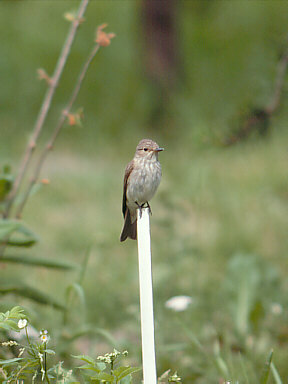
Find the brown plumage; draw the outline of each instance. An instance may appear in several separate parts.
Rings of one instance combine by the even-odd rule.
[[[128,237],[134,240],[137,240],[137,208],[142,208],[146,203],[149,207],[149,201],[155,193],[161,180],[161,166],[158,160],[158,153],[164,149],[159,147],[157,143],[149,139],[142,139],[138,145],[133,160],[129,162],[125,170],[123,192],[122,211],[124,218],[124,226],[120,237],[120,241],[124,241]]]

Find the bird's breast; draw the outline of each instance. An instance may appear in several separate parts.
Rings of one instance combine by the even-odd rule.
[[[140,159],[135,165],[133,170],[130,175],[127,185],[127,196],[128,204],[137,201],[138,204],[142,204],[148,201],[152,198],[156,191],[159,185],[161,178],[161,164],[157,161],[151,161]]]

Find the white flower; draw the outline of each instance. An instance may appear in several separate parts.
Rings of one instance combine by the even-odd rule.
[[[168,382],[180,383],[181,381],[181,377],[178,376],[177,372],[175,372],[174,375],[170,376],[168,380]]]
[[[43,343],[48,343],[50,339],[50,337],[47,330],[41,330],[40,333],[40,338]]]
[[[193,301],[192,297],[183,295],[178,295],[180,296],[175,296],[166,301],[165,306],[165,307],[175,311],[178,312],[185,311],[188,307]]]
[[[97,359],[98,360],[107,364],[110,364],[116,360],[118,356],[122,354],[123,356],[127,356],[128,355],[128,351],[120,352],[118,350],[114,349],[115,350],[111,353],[107,353],[103,356],[98,356]]]
[[[271,306],[271,312],[275,315],[281,315],[283,311],[283,306],[282,308],[281,304],[277,303],[272,303]]]
[[[47,343],[49,340],[49,336],[44,334],[40,336],[41,340],[43,343]]]
[[[73,373],[73,370],[70,370],[66,373],[66,377],[67,379],[71,377]]]
[[[22,356],[25,351],[25,348],[20,348],[19,351],[18,358]]]
[[[4,346],[11,346],[9,347],[14,346],[18,345],[18,343],[17,342],[13,340],[8,340],[10,341],[0,343]]]
[[[26,319],[20,319],[18,322],[18,328],[21,329],[22,329],[26,327],[28,322],[27,321]]]

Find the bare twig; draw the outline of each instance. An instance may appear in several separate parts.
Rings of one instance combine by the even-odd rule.
[[[37,143],[37,141],[41,132],[49,110],[53,96],[57,87],[72,46],[77,30],[83,19],[83,16],[90,0],[82,0],[76,15],[73,20],[65,43],[63,47],[50,82],[35,124],[31,138],[26,149],[19,167],[19,171],[7,200],[7,204],[3,216],[5,218],[9,217],[11,209],[22,182],[27,170],[30,161]]]
[[[288,51],[286,51],[281,58],[278,64],[277,72],[276,77],[274,89],[274,93],[272,99],[270,103],[265,109],[267,113],[271,115],[272,114],[277,110],[280,104],[281,98],[281,96],[283,92],[284,85],[288,62]]]
[[[16,217],[20,218],[24,207],[30,194],[31,190],[33,186],[37,181],[39,177],[42,167],[48,154],[53,148],[55,142],[64,124],[67,117],[68,116],[81,88],[82,83],[89,67],[100,47],[100,46],[97,42],[93,47],[93,48],[79,75],[74,89],[70,99],[67,104],[66,108],[62,112],[55,129],[51,136],[51,137],[47,144],[43,150],[37,163],[32,177],[25,192],[21,203],[18,208],[16,212]]]
[[[263,135],[267,133],[270,124],[270,120],[273,115],[279,108],[281,103],[281,99],[283,92],[288,64],[288,49],[286,49],[284,53],[281,57],[278,63],[274,88],[270,103],[266,107],[258,108],[253,108],[251,112],[245,117],[244,121],[234,134],[233,134],[226,140],[225,144],[230,145],[234,144],[248,137],[253,130],[257,130]]]

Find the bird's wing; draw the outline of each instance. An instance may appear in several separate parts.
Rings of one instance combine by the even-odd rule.
[[[127,208],[126,203],[126,195],[128,179],[133,169],[133,160],[130,162],[129,162],[127,166],[126,166],[124,178],[123,193],[122,210],[124,218],[125,218],[126,208]]]

